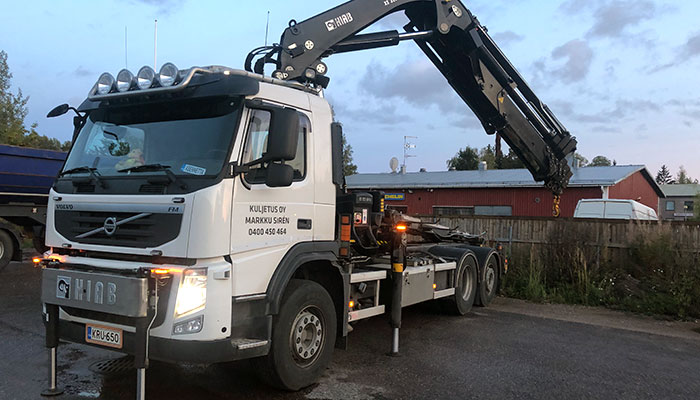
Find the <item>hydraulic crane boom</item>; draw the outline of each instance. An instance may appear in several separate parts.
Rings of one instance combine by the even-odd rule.
[[[297,81],[326,88],[330,80],[326,75],[328,68],[322,59],[333,54],[396,45],[403,40],[414,40],[479,119],[488,134],[499,134],[524,163],[537,181],[542,181],[559,197],[572,175],[565,158],[576,151],[577,141],[557,119],[550,110],[534,93],[523,78],[498,47],[478,20],[459,0],[353,0],[299,23],[292,21],[282,36],[280,44],[256,49],[247,57],[245,69],[263,74],[265,64],[274,64],[276,68],[273,74],[274,78]],[[385,16],[403,10],[410,21],[402,33],[393,31],[365,34],[357,34]],[[262,56],[254,65],[253,61],[257,56]]]

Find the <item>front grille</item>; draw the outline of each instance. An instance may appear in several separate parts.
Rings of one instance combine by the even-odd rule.
[[[165,194],[166,188],[167,187],[164,185],[145,184],[140,186],[139,191],[140,193],[157,194]]]
[[[57,231],[71,241],[88,244],[140,248],[146,248],[157,247],[175,239],[179,235],[182,219],[182,214],[161,214],[155,213],[151,214],[106,212],[82,211],[62,211],[57,210],[55,214],[55,223]],[[104,228],[107,219],[113,219],[119,225],[113,235],[108,235]],[[138,216],[135,220],[123,224],[119,222]],[[78,237],[94,231],[96,232],[83,237]]]
[[[74,185],[75,189],[75,193],[94,193],[95,191],[95,185],[91,184],[81,184]]]

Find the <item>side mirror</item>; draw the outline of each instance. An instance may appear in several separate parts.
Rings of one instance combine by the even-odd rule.
[[[263,157],[263,162],[278,161],[289,161],[294,159],[296,155],[298,143],[299,125],[299,117],[296,110],[288,108],[273,109],[270,124],[270,129],[268,139],[267,150]]]
[[[70,106],[67,104],[63,104],[56,107],[47,114],[47,118],[51,118],[60,116],[65,114],[70,110]]]
[[[294,170],[291,166],[283,164],[270,163],[267,168],[266,185],[273,188],[282,187],[288,187],[292,185],[294,177]]]

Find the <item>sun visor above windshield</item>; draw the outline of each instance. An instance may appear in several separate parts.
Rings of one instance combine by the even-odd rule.
[[[91,89],[91,95],[79,106],[79,112],[89,111],[108,106],[122,106],[178,100],[188,100],[227,96],[249,96],[258,94],[261,82],[248,74],[239,74],[234,70],[225,70],[213,71],[209,69],[193,68],[188,73],[186,79],[176,85],[169,87],[158,87],[150,89],[129,91],[121,93],[111,93],[104,95],[98,95]]]

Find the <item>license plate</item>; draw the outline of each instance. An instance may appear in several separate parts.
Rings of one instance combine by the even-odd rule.
[[[86,342],[118,349],[122,349],[123,345],[123,330],[115,328],[111,328],[102,326],[87,324],[86,327],[85,338]]]

